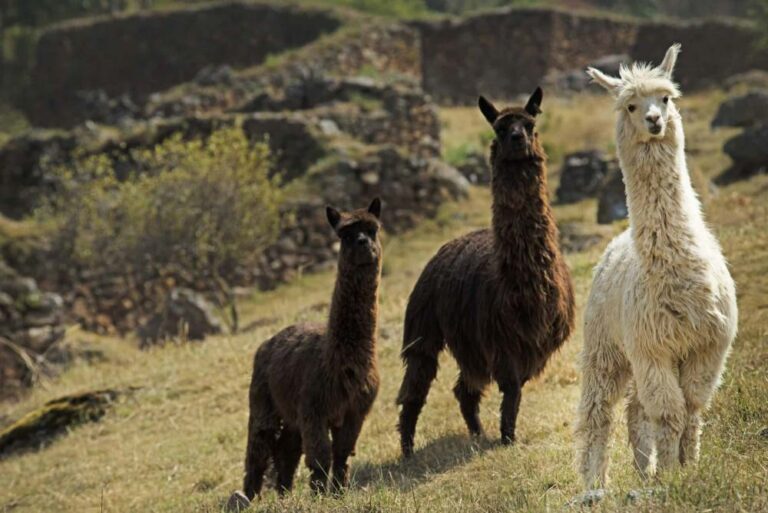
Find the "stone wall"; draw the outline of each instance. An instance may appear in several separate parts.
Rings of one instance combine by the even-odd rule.
[[[668,46],[675,41],[683,44],[683,53],[678,62],[676,77],[684,88],[704,87],[721,82],[729,76],[752,69],[765,69],[768,65],[768,50],[756,49],[757,32],[745,24],[732,21],[708,21],[688,23],[658,22],[638,22],[627,19],[564,12],[559,10],[506,8],[466,18],[416,24],[422,36],[422,80],[424,89],[442,103],[473,104],[479,94],[500,98],[529,93],[535,86],[541,84],[548,72],[569,70],[581,67],[608,54],[628,54],[632,59],[659,62]]]
[[[25,104],[25,111],[33,124],[41,126],[70,126],[79,120],[78,92],[99,89],[111,96],[127,93],[139,98],[156,91],[190,80],[205,66],[226,64],[242,67],[260,64],[268,55],[304,45],[323,34],[336,30],[342,23],[331,12],[293,7],[236,2],[161,12],[156,12],[72,22],[43,31],[37,45],[35,66],[32,72],[32,89]]]
[[[677,42],[682,43],[682,52],[676,64],[675,78],[685,90],[722,84],[728,77],[753,69],[768,69],[768,49],[759,49],[756,45],[758,33],[747,25],[743,23],[723,21],[703,21],[684,24],[647,23],[640,25],[635,43],[629,54],[637,60],[660,62],[670,43]]]

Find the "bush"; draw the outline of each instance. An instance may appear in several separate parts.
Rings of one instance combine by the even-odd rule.
[[[223,278],[237,266],[250,264],[277,235],[282,194],[275,180],[269,178],[270,156],[266,143],[251,145],[239,127],[216,131],[206,142],[199,140],[183,141],[180,136],[173,137],[153,149],[133,151],[128,158],[132,171],[118,178],[117,169],[124,167],[125,162],[115,162],[103,155],[80,159],[73,165],[52,170],[59,181],[56,191],[36,213],[36,218],[46,228],[59,269],[95,270],[109,274],[128,275],[145,280],[160,276],[189,276],[185,281],[220,288]]]

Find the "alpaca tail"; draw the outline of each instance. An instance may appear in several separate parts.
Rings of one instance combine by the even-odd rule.
[[[436,375],[438,366],[438,356],[444,345],[443,337],[431,298],[420,295],[419,283],[412,294],[406,311],[403,342],[403,347],[401,353],[406,369],[396,402],[402,406],[398,427],[401,437],[401,447],[404,456],[409,456],[413,450],[416,423],[421,410],[426,401],[430,386]]]
[[[247,445],[245,461],[245,473],[243,489],[247,498],[251,500],[260,493],[263,481],[263,476],[267,469],[273,450],[280,423],[268,386],[266,368],[268,363],[270,345],[268,341],[257,352],[254,358],[253,373],[249,393],[249,416]]]

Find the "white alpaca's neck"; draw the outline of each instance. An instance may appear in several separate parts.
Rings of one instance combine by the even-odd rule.
[[[630,227],[633,243],[646,272],[652,275],[678,274],[679,271],[696,267],[702,253],[698,250],[700,242],[706,244],[710,237],[701,213],[701,205],[692,187],[684,153],[684,136],[681,118],[675,107],[671,106],[665,135],[662,139],[645,142],[641,141],[630,121],[620,115],[617,129],[618,153],[626,188]]]

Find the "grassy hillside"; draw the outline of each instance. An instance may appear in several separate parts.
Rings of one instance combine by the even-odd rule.
[[[22,403],[0,406],[0,427],[54,397],[88,389],[137,386],[142,388],[120,401],[100,422],[78,427],[45,449],[0,460],[0,511],[31,512],[219,511],[231,491],[240,487],[247,415],[247,392],[252,354],[259,344],[283,325],[302,320],[322,320],[326,314],[334,275],[330,272],[304,277],[273,292],[257,294],[243,302],[243,324],[252,327],[241,335],[214,337],[201,344],[170,346],[141,353],[130,342],[90,335],[73,328],[67,341],[103,351],[103,362],[76,365],[59,378],[35,389]],[[581,489],[573,464],[573,415],[580,390],[576,359],[582,343],[581,326],[544,373],[524,388],[516,446],[497,445],[499,394],[493,388],[482,404],[481,414],[490,438],[469,440],[451,390],[458,370],[446,354],[418,427],[416,455],[408,462],[400,462],[394,399],[403,373],[398,355],[404,309],[409,291],[426,261],[444,241],[489,222],[489,191],[475,188],[468,202],[446,205],[438,217],[405,235],[385,239],[385,274],[382,282],[380,336],[381,392],[362,433],[352,465],[353,487],[343,498],[315,498],[308,492],[306,468],[300,467],[295,494],[281,501],[269,490],[254,511],[435,511],[456,512],[517,511],[560,511]],[[731,265],[739,289],[740,330],[722,387],[706,417],[701,463],[648,484],[663,491],[632,503],[625,501],[626,491],[644,486],[631,469],[624,427],[617,424],[612,470],[614,496],[600,503],[593,511],[681,512],[686,511],[768,511],[768,232],[768,176],[722,189],[705,207]],[[544,136],[551,148],[562,152],[581,147],[588,138],[600,147],[610,148],[612,114],[607,97],[545,102]],[[683,108],[695,162],[709,175],[723,168],[719,149],[724,133],[710,134],[706,125],[716,104],[712,94],[685,99]],[[472,109],[444,110],[447,147],[480,138],[486,126]],[[568,255],[578,295],[579,320],[590,283],[592,269],[606,242],[588,251]],[[555,209],[560,222],[592,222],[596,216],[594,200]],[[593,106],[593,117],[582,119],[586,104]]]

